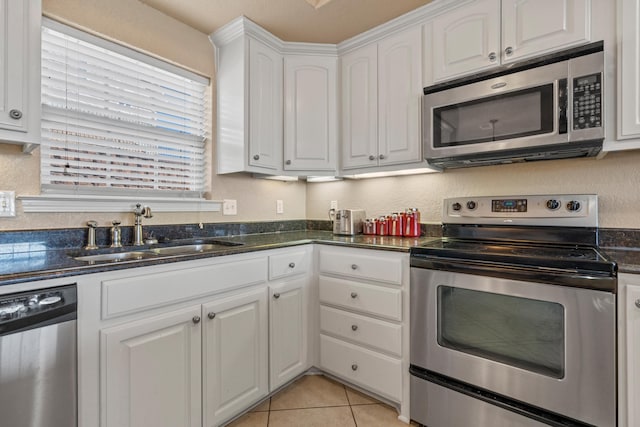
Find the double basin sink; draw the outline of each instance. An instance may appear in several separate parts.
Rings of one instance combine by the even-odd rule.
[[[90,255],[71,256],[76,260],[89,263],[133,261],[158,258],[162,257],[185,256],[227,250],[231,247],[244,245],[244,243],[213,239],[191,239],[189,240],[179,240],[178,243],[170,246],[157,247],[146,249]]]

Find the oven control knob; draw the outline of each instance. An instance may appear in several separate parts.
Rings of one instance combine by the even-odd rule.
[[[567,210],[572,211],[579,211],[581,208],[581,203],[578,201],[571,201],[567,203]]]
[[[557,200],[553,199],[546,201],[546,205],[549,210],[557,210],[560,206],[560,202]]]
[[[461,204],[456,202],[452,205],[452,209],[455,211],[460,211],[462,208]]]
[[[474,201],[468,201],[466,204],[467,209],[472,210],[473,210],[477,207],[477,203]]]

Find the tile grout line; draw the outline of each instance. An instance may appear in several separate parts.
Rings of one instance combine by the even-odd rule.
[[[348,393],[345,385],[343,383],[343,386],[347,400],[354,424],[355,427],[357,427],[358,423],[357,423],[353,409],[353,407],[349,398],[349,393]]]

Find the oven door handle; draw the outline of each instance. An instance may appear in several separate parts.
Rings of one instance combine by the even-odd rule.
[[[615,274],[611,275],[604,274],[600,275],[583,273],[578,271],[570,272],[553,268],[539,267],[526,267],[475,260],[471,261],[441,257],[431,257],[411,256],[411,268],[417,268],[446,271],[525,281],[555,285],[559,285],[615,292],[616,288],[617,278]]]

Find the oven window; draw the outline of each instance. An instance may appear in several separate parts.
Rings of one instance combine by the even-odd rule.
[[[565,344],[564,307],[557,303],[445,286],[438,286],[438,342],[441,346],[556,378],[564,378],[564,352]]]
[[[553,83],[541,86],[466,102],[433,109],[434,133],[434,147],[442,147],[464,145],[551,133],[554,129]]]

